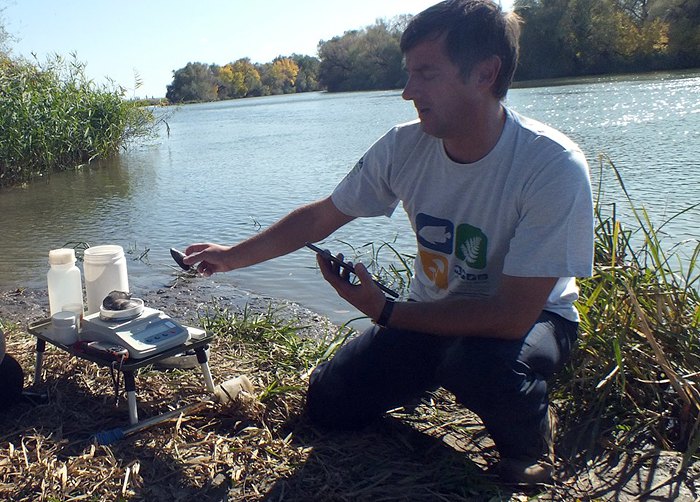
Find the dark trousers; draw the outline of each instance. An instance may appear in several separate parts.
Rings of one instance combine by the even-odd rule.
[[[385,329],[374,326],[344,345],[330,361],[322,363],[311,373],[307,399],[308,413],[316,424],[330,428],[350,430],[362,428],[391,409],[411,403],[428,391],[443,387],[454,394],[457,400],[480,417],[503,457],[536,457],[544,453],[541,433],[548,407],[547,381],[567,360],[577,335],[578,324],[544,310],[525,338],[513,341],[475,337],[446,337],[408,331]]]

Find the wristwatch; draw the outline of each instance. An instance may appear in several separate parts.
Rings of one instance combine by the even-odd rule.
[[[389,320],[393,311],[394,305],[394,299],[387,297],[383,308],[378,318],[375,323],[379,326],[384,328],[388,328]]]

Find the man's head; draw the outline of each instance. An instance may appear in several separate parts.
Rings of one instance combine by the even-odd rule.
[[[518,16],[513,13],[503,13],[500,7],[491,0],[446,0],[435,5],[416,15],[408,25],[401,38],[401,50],[405,54],[421,42],[443,38],[447,57],[459,68],[463,77],[467,78],[476,64],[494,56],[498,57],[502,63],[492,90],[494,95],[499,99],[504,98],[511,83],[518,59],[520,26]]]

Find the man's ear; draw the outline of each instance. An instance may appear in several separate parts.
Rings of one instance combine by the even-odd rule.
[[[496,82],[501,66],[501,60],[498,56],[494,55],[476,64],[472,73],[475,78],[478,85],[491,89]]]

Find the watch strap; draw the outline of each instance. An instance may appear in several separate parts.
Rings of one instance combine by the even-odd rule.
[[[393,311],[394,305],[394,300],[387,297],[383,308],[378,319],[376,320],[376,324],[384,328],[388,327],[389,320]]]

